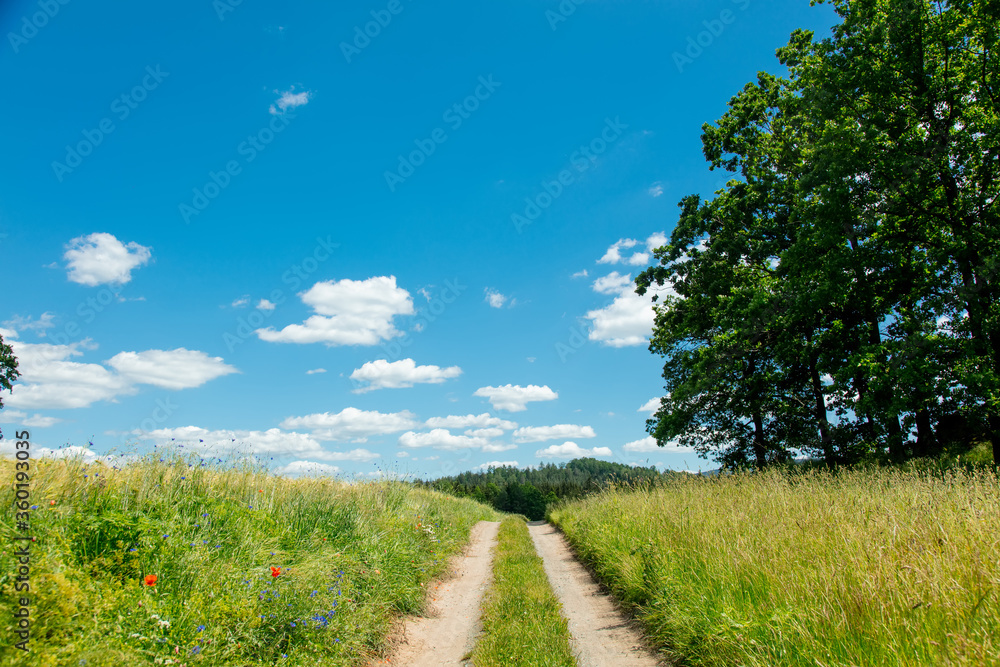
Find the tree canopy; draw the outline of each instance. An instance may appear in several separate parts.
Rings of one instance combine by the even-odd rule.
[[[637,292],[644,295],[654,284],[671,288],[658,303],[650,351],[663,356],[666,395],[647,427],[660,445],[676,439],[730,466],[763,466],[805,452],[835,465],[875,454],[897,459],[932,455],[982,439],[991,441],[994,459],[1000,462],[1000,305],[996,296],[1000,232],[996,200],[1000,183],[1000,66],[997,59],[1000,4],[986,1],[837,0],[833,3],[842,20],[830,37],[818,41],[810,31],[796,31],[777,53],[789,76],[761,73],[732,98],[723,117],[703,127],[703,150],[711,168],[729,171],[732,179],[708,201],[694,194],[680,201],[681,215],[668,243],[655,251],[656,263],[636,278]]]
[[[0,391],[4,390],[11,391],[13,383],[20,375],[18,368],[18,362],[10,345],[4,343],[2,335],[0,335]],[[0,392],[0,408],[3,408],[3,394]]]

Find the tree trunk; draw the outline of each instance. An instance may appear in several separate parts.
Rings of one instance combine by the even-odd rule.
[[[754,410],[752,416],[754,427],[754,442],[753,446],[757,469],[763,469],[767,464],[766,455],[767,449],[763,426],[763,419],[759,410]]]
[[[810,359],[810,371],[815,407],[815,415],[818,425],[824,458],[827,466],[833,465],[835,456],[832,440],[830,433],[827,411],[821,378],[818,370],[816,358],[814,354]]]
[[[1000,469],[1000,415],[991,415],[988,419],[994,461],[994,465]]]
[[[917,431],[917,439],[914,449],[914,453],[915,457],[926,457],[935,455],[937,452],[937,441],[931,423],[929,411],[925,408],[921,408],[915,411]]]

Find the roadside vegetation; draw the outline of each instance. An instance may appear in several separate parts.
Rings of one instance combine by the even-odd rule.
[[[712,477],[680,477],[651,490],[613,489],[550,509],[550,519],[563,530],[578,555],[643,624],[649,637],[682,665],[807,666],[1000,665],[1000,539],[1000,479],[991,468],[933,472],[897,469],[783,472],[779,470]]]
[[[477,667],[573,667],[577,664],[570,649],[567,622],[561,613],[561,606],[552,590],[527,528],[524,517],[513,515],[505,518],[500,526],[493,568],[493,584],[484,599],[482,617],[483,631],[472,654],[473,664]]]
[[[198,459],[154,456],[121,469],[78,460],[32,461],[30,528],[37,541],[31,544],[31,653],[18,651],[11,613],[0,622],[0,663],[30,665],[359,665],[385,651],[387,635],[400,615],[418,612],[424,603],[426,583],[446,569],[448,559],[467,542],[471,527],[480,520],[496,520],[499,516],[485,505],[389,481],[353,485],[329,479],[285,479],[257,469],[210,467]],[[0,575],[0,608],[18,608],[11,554],[17,529],[13,510],[0,514],[0,533],[8,565]],[[0,505],[14,507],[13,484],[0,489]],[[1,460],[0,477],[14,480],[14,462]]]

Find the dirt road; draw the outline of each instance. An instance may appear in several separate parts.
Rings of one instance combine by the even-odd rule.
[[[436,594],[432,594],[429,616],[406,620],[403,641],[388,663],[400,667],[418,667],[459,666],[467,664],[462,658],[472,650],[479,623],[482,597],[492,580],[492,551],[497,539],[499,523],[482,521],[473,528],[465,555],[455,558],[455,576],[437,583]]]
[[[651,652],[645,648],[640,634],[632,628],[610,598],[600,590],[599,586],[571,552],[563,536],[550,524],[543,522],[530,522],[529,529],[537,551],[544,561],[544,567],[551,586],[562,604],[571,636],[571,647],[580,667],[655,667],[660,664]]]

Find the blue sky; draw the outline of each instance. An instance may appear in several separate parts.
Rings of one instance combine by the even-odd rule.
[[[0,9],[0,82],[10,93],[1,108],[0,259],[4,268],[0,332],[21,360],[23,376],[0,413],[3,431],[29,428],[37,453],[77,446],[96,456],[172,443],[200,452],[254,454],[284,473],[321,472],[368,475],[384,469],[431,478],[497,462],[533,465],[584,456],[677,469],[713,468],[690,451],[652,448],[643,428],[650,402],[662,392],[661,361],[646,350],[652,307],[628,286],[672,228],[681,196],[718,189],[725,176],[708,170],[700,146],[700,126],[721,116],[730,97],[761,70],[781,72],[773,52],[800,26],[825,35],[837,19],[828,6],[810,8],[807,0],[714,0],[703,2],[604,2],[430,3],[417,0],[288,4],[250,0],[183,0],[163,6],[63,0],[7,1]]]

